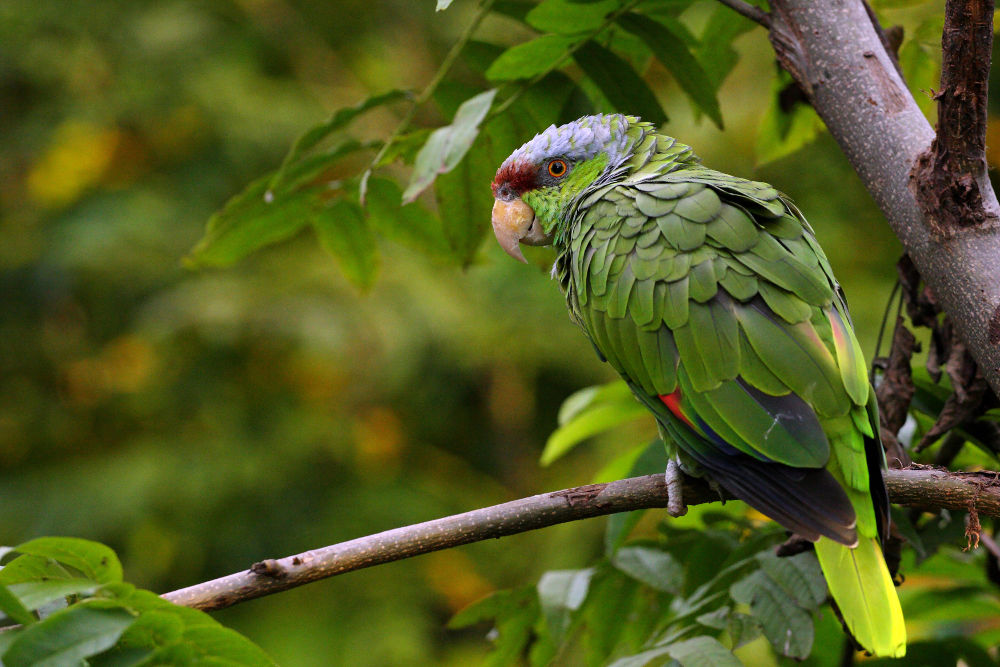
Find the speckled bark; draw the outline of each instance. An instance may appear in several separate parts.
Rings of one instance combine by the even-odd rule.
[[[164,598],[177,604],[208,610],[221,609],[240,602],[275,593],[331,576],[474,542],[514,534],[570,521],[638,509],[665,508],[667,499],[663,475],[650,475],[608,483],[584,486],[540,495],[385,532],[279,559],[260,561],[248,570],[165,594]],[[892,502],[919,508],[965,510],[975,507],[979,514],[1000,517],[1000,487],[995,473],[956,473],[927,469],[888,470],[886,481]],[[684,501],[690,505],[720,500],[718,494],[702,481],[684,477]]]
[[[934,234],[912,188],[910,175],[919,155],[930,147],[935,135],[900,78],[860,0],[772,0],[771,40],[780,61],[794,76],[852,164],[944,309],[951,315],[962,337],[994,391],[1000,396],[1000,228],[997,224],[998,203],[988,180],[977,179],[984,224],[970,226],[949,235]]]

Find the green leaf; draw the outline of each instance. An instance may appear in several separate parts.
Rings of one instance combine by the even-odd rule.
[[[532,78],[552,68],[564,55],[573,42],[571,38],[558,35],[546,35],[529,42],[517,45],[505,51],[487,69],[486,76],[490,81],[499,82]]]
[[[623,112],[638,115],[644,120],[660,125],[668,120],[666,115],[655,96],[643,79],[635,72],[629,64],[613,52],[592,41],[586,41],[574,54],[574,58],[584,72],[597,86],[615,108]]]
[[[471,262],[489,226],[492,198],[487,185],[492,181],[497,166],[493,160],[492,138],[485,128],[469,151],[464,162],[460,167],[438,177],[434,186],[444,235],[456,257],[465,265]]]
[[[400,187],[392,180],[376,177],[371,179],[368,196],[367,211],[372,228],[381,236],[416,249],[437,258],[446,259],[454,259],[444,234],[440,220],[418,203],[402,205]]]
[[[622,423],[649,415],[648,411],[639,403],[632,400],[631,404],[623,403],[602,404],[586,411],[553,432],[547,441],[540,459],[541,466],[548,465],[565,454],[582,441]]]
[[[654,55],[672,74],[681,88],[701,111],[708,115],[721,130],[723,123],[715,86],[695,57],[688,49],[679,33],[678,23],[673,19],[664,16],[658,21],[636,13],[628,13],[618,18],[618,23],[626,30],[640,38],[647,45]]]
[[[55,579],[47,578],[43,580],[9,584],[9,591],[17,596],[26,608],[30,610],[36,610],[49,603],[69,595],[92,594],[100,585],[90,579],[76,578],[67,578]]]
[[[322,247],[336,259],[341,270],[347,279],[362,290],[366,290],[373,284],[378,268],[378,253],[374,235],[359,205],[352,201],[340,199],[321,209],[312,217],[311,223]]]
[[[657,590],[674,594],[678,594],[683,586],[683,567],[668,553],[656,548],[641,546],[630,546],[620,548],[611,558],[612,564],[619,570]]]
[[[0,610],[8,617],[18,623],[24,625],[32,625],[36,620],[34,616],[30,611],[31,607],[27,607],[21,599],[17,596],[6,586],[0,584]]]
[[[572,613],[580,608],[586,598],[594,570],[590,568],[578,570],[549,571],[543,574],[537,585],[538,597],[550,631],[555,638],[560,639],[569,628]]]
[[[437,175],[452,170],[464,156],[475,140],[479,132],[479,126],[489,110],[497,89],[491,89],[469,99],[458,108],[451,125],[434,130],[416,157],[410,182],[403,194],[403,201],[407,203],[412,201],[433,182]]]
[[[183,642],[191,646],[199,664],[210,661],[214,664],[230,664],[245,667],[272,667],[275,663],[263,650],[248,639],[231,629],[217,625],[209,626],[188,627],[183,634]],[[154,653],[151,659],[155,662],[157,653]]]
[[[812,647],[814,635],[813,621],[809,613],[796,604],[783,589],[760,569],[747,577],[733,584],[730,588],[730,594],[735,601],[750,605],[752,615],[759,620],[765,634],[777,652],[788,657],[802,659],[808,657]]]
[[[301,157],[303,153],[314,147],[325,138],[344,127],[351,121],[358,116],[369,110],[392,103],[410,95],[407,91],[393,90],[382,94],[370,97],[354,106],[340,109],[335,112],[325,121],[314,126],[298,137],[285,157],[281,165],[271,178],[268,187],[268,191],[273,193],[280,185],[290,165]]]
[[[24,629],[3,655],[3,664],[7,667],[33,666],[38,667],[52,667],[78,664],[81,660],[102,652],[113,646],[125,630],[135,621],[135,617],[123,609],[99,609],[79,604],[53,614],[44,620]]]
[[[635,403],[634,395],[623,380],[615,380],[602,385],[595,385],[576,391],[563,401],[558,414],[558,425],[564,425],[576,418],[584,411],[602,403],[615,403],[630,404]]]
[[[782,110],[779,98],[789,75],[778,76],[770,106],[762,118],[758,133],[756,147],[756,156],[758,165],[762,165],[792,154],[815,139],[824,126],[822,121],[810,105],[796,102],[788,112]]]
[[[707,636],[700,636],[672,644],[669,648],[669,655],[684,667],[742,667],[742,663],[735,657],[731,651],[723,646],[717,639]]]
[[[564,35],[571,35],[580,33],[591,32],[599,28],[607,15],[618,7],[618,3],[614,0],[602,0],[584,5],[575,5],[565,0],[545,0],[527,14],[526,22],[539,31]]]
[[[698,59],[716,92],[740,59],[733,46],[734,40],[757,25],[728,7],[719,4],[712,12],[702,32],[696,51]]]
[[[99,543],[79,538],[65,537],[42,537],[19,545],[14,549],[20,553],[48,558],[76,569],[88,578],[99,583],[122,582],[122,568],[117,556],[109,547]]]
[[[291,165],[277,190],[269,190],[270,176],[265,176],[254,181],[241,193],[232,198],[223,208],[209,219],[204,235],[185,260],[189,266],[228,266],[262,247],[291,237],[308,223],[313,211],[336,193],[322,174],[344,157],[365,147],[355,141],[349,141],[329,151],[308,157]]]
[[[787,557],[779,557],[769,551],[758,555],[762,570],[804,609],[814,609],[825,603],[827,596],[827,584],[814,552],[810,551]]]
[[[662,646],[644,651],[641,653],[620,658],[611,663],[608,667],[644,667],[652,663],[655,659],[657,664],[661,664],[662,658],[670,656],[671,646]]]

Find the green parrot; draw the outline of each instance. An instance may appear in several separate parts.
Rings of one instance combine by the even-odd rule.
[[[678,469],[702,476],[814,544],[819,563],[849,631],[866,650],[877,656],[904,656],[906,639],[902,610],[880,546],[889,528],[889,501],[883,479],[884,453],[878,437],[877,406],[842,293],[812,229],[794,204],[771,186],[705,168],[690,148],[631,115],[591,115],[540,133],[503,161],[491,186],[495,198],[492,221],[497,240],[507,253],[524,262],[519,244],[553,244],[558,254],[552,272],[566,296],[570,316],[584,331],[599,354],[624,378],[637,398],[654,414],[671,454],[667,474],[671,514],[683,514]]]

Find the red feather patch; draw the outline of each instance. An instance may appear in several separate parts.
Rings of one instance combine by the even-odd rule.
[[[679,388],[670,394],[660,395],[659,398],[674,415],[690,427],[695,428],[689,418],[683,414],[680,404],[681,396],[681,391]]]
[[[499,169],[492,184],[493,195],[498,198],[500,190],[505,184],[514,195],[519,197],[524,193],[537,187],[537,169],[535,165],[522,161],[507,165]]]

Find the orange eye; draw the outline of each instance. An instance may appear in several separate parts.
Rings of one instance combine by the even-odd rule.
[[[556,159],[551,161],[548,165],[548,172],[550,176],[557,178],[563,177],[567,170],[567,165],[565,161],[560,159]]]

